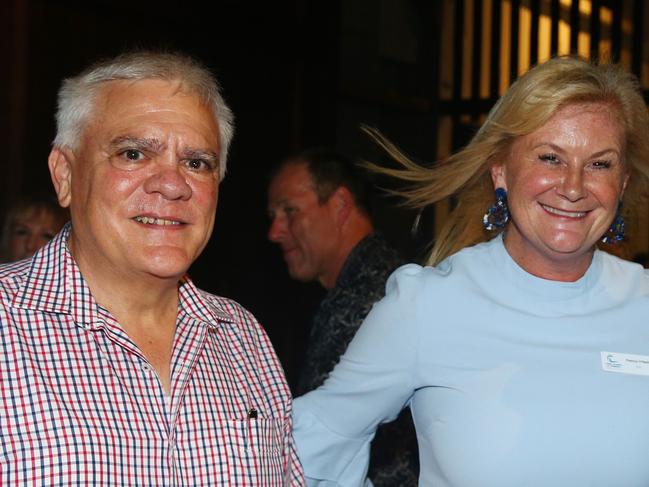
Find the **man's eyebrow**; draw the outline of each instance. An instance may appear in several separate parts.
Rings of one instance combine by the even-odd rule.
[[[110,142],[110,147],[116,149],[126,147],[142,150],[147,150],[153,152],[159,152],[164,148],[164,144],[156,138],[142,138],[130,136],[121,136],[114,139]]]
[[[291,197],[285,197],[268,203],[268,208],[276,208],[280,209],[287,206],[293,206],[293,204],[290,198]]]

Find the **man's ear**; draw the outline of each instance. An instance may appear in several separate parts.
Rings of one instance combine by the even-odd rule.
[[[57,196],[59,204],[63,207],[69,207],[71,200],[72,159],[74,158],[73,152],[66,147],[54,147],[51,151],[48,160],[48,165],[51,177]]]
[[[337,223],[341,225],[346,222],[355,204],[353,196],[347,187],[343,186],[339,186],[330,197],[330,202],[332,203],[336,218]]]
[[[495,188],[503,188],[507,191],[506,176],[506,167],[504,163],[496,163],[490,167],[490,171],[493,184]]]

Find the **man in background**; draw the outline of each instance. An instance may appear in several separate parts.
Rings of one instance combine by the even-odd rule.
[[[185,273],[207,244],[213,230],[219,185],[225,174],[226,155],[233,131],[233,118],[212,75],[194,59],[175,54],[135,52],[102,62],[65,81],[59,93],[56,137],[48,164],[60,205],[71,209],[71,223],[31,259],[0,268],[0,342],[3,365],[0,369],[1,485],[266,485],[271,486],[304,485],[291,434],[291,397],[279,363],[263,330],[252,315],[233,301],[198,290]]]
[[[320,386],[338,361],[374,303],[384,296],[385,282],[392,271],[402,263],[397,253],[374,229],[369,210],[369,197],[366,183],[355,164],[343,156],[327,149],[311,149],[282,163],[273,174],[268,193],[268,209],[271,220],[268,238],[280,246],[291,277],[302,282],[317,281],[328,291],[314,315],[304,363],[296,392],[301,395]],[[418,476],[418,456],[414,429],[409,411],[404,411],[395,422],[381,426],[372,444],[369,477],[376,486],[416,486]]]

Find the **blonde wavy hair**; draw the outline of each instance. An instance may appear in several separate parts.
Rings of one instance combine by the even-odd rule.
[[[389,168],[367,163],[372,170],[408,183],[404,189],[392,192],[403,198],[406,206],[413,208],[423,208],[453,195],[457,203],[437,238],[426,263],[433,266],[463,248],[492,238],[482,227],[482,216],[494,200],[494,189],[490,173],[491,166],[507,157],[515,139],[532,132],[544,125],[557,111],[568,105],[579,103],[598,102],[609,104],[617,113],[625,135],[625,147],[624,160],[630,176],[623,200],[625,216],[633,218],[634,211],[646,198],[649,187],[649,115],[636,77],[615,64],[598,64],[572,57],[561,57],[552,59],[533,68],[516,80],[490,111],[485,122],[466,147],[430,168],[414,163],[391,142],[375,129],[364,127],[365,131],[399,164],[399,168]]]

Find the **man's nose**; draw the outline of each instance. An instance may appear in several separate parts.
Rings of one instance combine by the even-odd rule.
[[[178,163],[158,163],[153,172],[146,180],[144,186],[144,190],[148,193],[160,193],[165,199],[172,200],[188,200],[191,196],[192,190],[181,167]]]
[[[283,235],[285,231],[285,223],[283,218],[276,216],[272,218],[270,227],[268,231],[268,239],[272,242],[277,243],[281,240]]]

